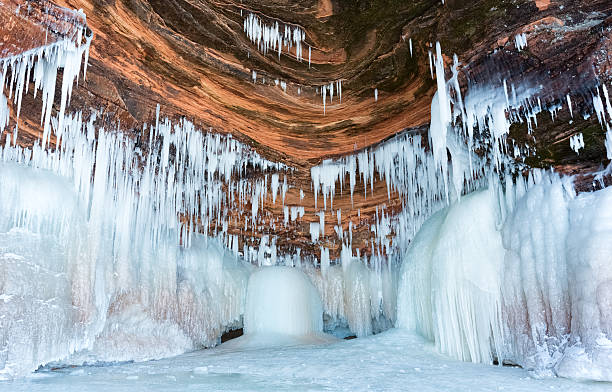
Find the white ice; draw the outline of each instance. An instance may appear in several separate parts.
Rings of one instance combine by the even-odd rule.
[[[536,172],[528,181],[506,182],[504,191],[493,183],[489,189],[468,196],[436,214],[425,223],[410,246],[403,265],[398,298],[398,325],[418,332],[435,342],[439,351],[458,359],[488,363],[496,361],[518,364],[540,376],[557,375],[570,378],[612,381],[612,345],[610,341],[612,330],[612,267],[608,261],[612,258],[611,236],[612,187],[576,196],[570,180]]]
[[[260,334],[274,334],[298,336],[304,336],[320,334],[323,332],[323,306],[317,290],[305,274],[299,270],[289,267],[278,266],[274,267],[265,267],[251,274],[248,284],[244,317],[244,332],[247,337]]]
[[[153,391],[184,390],[297,391],[328,390],[341,391],[383,391],[418,390],[423,392],[456,391],[488,392],[495,391],[525,392],[529,391],[590,392],[609,391],[610,384],[584,384],[558,378],[550,379],[534,379],[523,369],[511,367],[498,367],[454,361],[436,353],[432,344],[410,332],[398,330],[391,330],[382,334],[348,341],[338,341],[332,344],[252,349],[231,348],[231,341],[214,349],[194,352],[168,359],[143,363],[129,363],[106,366],[49,369],[36,373],[32,377],[11,382],[0,382],[0,390],[37,392],[74,391]]]

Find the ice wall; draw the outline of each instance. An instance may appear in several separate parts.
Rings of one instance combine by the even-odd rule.
[[[87,212],[87,203],[83,203],[68,180],[49,171],[4,162],[0,167],[0,181],[2,185],[0,219],[0,378],[21,376],[48,362],[59,361],[70,363],[153,359],[178,354],[194,347],[215,345],[226,327],[241,323],[249,268],[227,253],[221,245],[200,235],[194,236],[188,249],[178,246],[172,237],[160,236],[155,244],[137,239],[139,233],[131,233],[134,239],[129,245],[133,252],[118,249],[123,233],[113,230],[99,230],[123,217],[114,214],[124,211],[111,204],[106,205],[108,216],[94,226]]]
[[[304,271],[310,278],[319,291],[323,304],[325,325],[325,329],[328,333],[341,328],[347,328],[358,337],[366,336],[373,333],[377,333],[392,327],[396,316],[397,280],[398,275],[394,264],[377,262],[369,266],[361,259],[347,255],[345,250],[341,263],[324,268],[304,267]]]
[[[510,180],[502,187],[493,185],[487,190],[472,194],[436,214],[425,223],[410,246],[402,267],[398,299],[398,326],[413,329],[433,340],[440,351],[458,359],[489,363],[494,361],[516,363],[541,375],[556,375],[580,379],[611,380],[609,369],[612,362],[610,319],[612,315],[609,298],[612,294],[612,269],[608,262],[612,256],[610,214],[612,203],[611,188],[576,196],[570,180],[539,173],[525,181],[521,178],[514,183]]]
[[[416,329],[425,336],[434,340],[440,351],[461,360],[491,363],[502,344],[500,278],[504,251],[499,234],[496,229],[495,198],[491,191],[480,191],[462,198],[459,202],[436,214],[426,222],[410,246],[403,266],[398,297],[398,326]]]

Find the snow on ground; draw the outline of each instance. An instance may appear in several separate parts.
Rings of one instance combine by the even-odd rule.
[[[380,391],[416,390],[421,392],[434,391],[610,391],[612,387],[610,383],[580,383],[558,378],[534,379],[526,371],[519,368],[501,367],[455,361],[437,354],[432,344],[407,331],[394,329],[378,335],[325,345],[282,347],[238,350],[222,345],[214,349],[193,352],[169,359],[139,363],[128,363],[105,366],[68,368],[56,370],[42,370],[25,379],[0,383],[0,391],[131,391],[204,390],[244,391],[271,390],[310,391],[320,390],[355,391],[373,390]]]

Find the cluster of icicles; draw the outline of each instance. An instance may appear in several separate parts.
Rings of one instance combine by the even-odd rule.
[[[264,54],[266,54],[270,51],[276,50],[280,60],[281,52],[285,49],[289,52],[295,45],[295,57],[301,62],[303,57],[302,46],[305,39],[305,32],[301,27],[284,24],[284,29],[280,27],[277,20],[272,25],[268,25],[264,22],[256,14],[250,13],[245,17],[243,25],[244,31],[252,42],[257,45],[258,50]],[[309,64],[311,52],[309,47]]]
[[[14,95],[16,107],[16,115],[17,119],[20,113],[23,94],[28,92],[30,78],[34,80],[34,96],[41,89],[43,103],[41,124],[43,128],[43,134],[42,145],[46,144],[49,138],[51,117],[58,69],[63,68],[59,118],[61,127],[66,108],[69,101],[74,82],[78,77],[81,67],[82,58],[85,57],[83,72],[85,77],[92,34],[84,36],[86,28],[85,23],[79,23],[67,38],[60,39],[48,45],[33,49],[27,52],[12,56],[1,60],[2,72],[1,86],[9,85],[9,99]],[[0,112],[0,116],[4,119],[0,122],[0,133],[8,124],[8,113]],[[14,130],[13,141],[17,138],[18,126]],[[79,20],[84,20],[86,15],[79,13]],[[1,104],[0,111],[4,111],[6,106]],[[9,67],[11,71],[10,76],[8,72]]]
[[[177,354],[198,347],[215,346],[225,330],[242,325],[247,280],[254,267],[239,257],[265,265],[282,263],[302,267],[319,290],[324,305],[326,328],[347,327],[361,336],[391,327],[395,316],[395,273],[379,264],[373,270],[345,251],[342,265],[330,266],[323,272],[294,257],[277,260],[269,256],[270,244],[263,241],[259,250],[246,246],[240,250],[237,236],[226,235],[232,210],[245,217],[245,230],[262,230],[258,211],[267,196],[282,203],[287,189],[286,166],[268,161],[231,137],[199,131],[188,120],[175,123],[158,118],[135,136],[97,126],[97,114],[83,120],[81,112],[49,118],[43,142],[26,149],[16,145],[18,117],[13,134],[5,133],[10,114],[7,99],[0,93],[2,133],[6,142],[0,149],[0,180],[2,184],[0,222],[0,378],[22,376],[49,362],[80,363],[154,359]],[[43,97],[50,97],[42,118],[45,122],[53,102],[54,83],[49,82],[61,67],[71,67],[71,72],[64,71],[62,109],[68,104],[70,89],[87,58],[87,47],[54,44],[17,57],[2,60],[5,76],[11,70],[13,77],[4,79],[16,105],[27,90],[32,64],[43,64]],[[298,206],[291,206],[291,217],[304,216]],[[55,148],[47,148],[49,137],[55,136]],[[246,179],[246,172],[257,174],[254,179]],[[211,225],[220,231],[209,232]]]
[[[473,88],[462,98],[457,79],[458,58],[453,65],[451,79],[446,81],[440,46],[433,57],[438,89],[433,101],[428,144],[417,134],[404,133],[377,146],[337,160],[328,160],[310,170],[317,209],[323,199],[318,222],[310,225],[314,244],[324,232],[326,213],[339,219],[335,231],[342,248],[340,260],[330,260],[329,249],[321,246],[320,269],[302,261],[299,255],[276,255],[276,238],[262,236],[259,248],[239,246],[238,237],[227,234],[231,211],[238,211],[250,232],[262,229],[259,212],[267,196],[284,204],[284,225],[303,216],[303,206],[285,206],[288,167],[268,161],[230,137],[201,132],[186,120],[173,124],[157,117],[154,125],[144,127],[139,143],[118,130],[111,131],[96,126],[96,118],[64,114],[73,84],[87,55],[90,37],[85,44],[63,41],[2,61],[3,77],[18,108],[32,72],[36,87],[43,89],[43,141],[28,150],[15,145],[18,126],[1,149],[0,250],[0,377],[20,376],[52,361],[85,362],[153,359],[216,344],[224,330],[242,325],[246,285],[254,266],[283,264],[303,269],[320,293],[327,330],[346,326],[360,337],[391,327],[397,316],[400,326],[413,328],[435,341],[440,350],[457,358],[481,362],[509,361],[563,375],[608,379],[610,323],[606,316],[595,320],[596,308],[606,314],[612,275],[598,257],[608,255],[610,228],[601,209],[588,205],[608,206],[609,191],[576,198],[568,182],[551,175],[510,181],[504,140],[513,121],[535,122],[542,106],[533,89],[509,86]],[[342,210],[333,210],[333,196],[348,181],[351,197],[359,180],[372,191],[376,175],[387,183],[389,197],[398,193],[403,209],[392,217],[382,205],[377,210],[371,259],[353,253],[351,226],[342,228]],[[612,110],[605,85],[592,94],[594,111],[607,134],[608,155],[612,154]],[[54,118],[50,117],[58,67],[64,68],[60,113]],[[9,125],[7,99],[0,95],[0,131]],[[544,222],[560,218],[558,237],[549,240]],[[590,240],[588,249],[577,257],[580,242],[564,242],[571,235]],[[599,360],[598,373],[579,373],[588,360]],[[525,304],[535,288],[543,288],[537,301]],[[57,139],[54,151],[45,147],[52,132]],[[488,186],[490,190],[466,197],[461,195]],[[248,31],[266,30],[253,20]],[[244,179],[246,171],[259,173],[254,179]],[[505,177],[504,192],[495,171]],[[484,157],[475,153],[476,149],[489,151]],[[595,302],[573,303],[593,297]]]
[[[510,85],[504,80],[499,86],[472,87],[463,98],[457,80],[458,61],[455,55],[451,80],[446,80],[439,43],[433,58],[438,88],[432,102],[432,118],[429,130],[431,153],[414,147],[414,143],[401,143],[402,138],[417,140],[415,136],[391,139],[374,149],[336,160],[329,160],[310,170],[315,196],[322,192],[324,209],[332,208],[335,191],[348,182],[352,196],[357,179],[373,184],[374,173],[385,179],[389,192],[396,192],[402,200],[403,210],[398,216],[379,220],[373,230],[393,237],[393,245],[385,251],[387,255],[398,254],[403,264],[398,295],[397,326],[415,330],[434,341],[439,350],[460,360],[489,363],[514,363],[534,371],[538,376],[555,375],[579,379],[612,380],[612,328],[612,269],[607,261],[612,257],[610,216],[612,196],[610,187],[591,194],[576,195],[570,178],[561,178],[554,174],[535,171],[526,179],[509,171],[514,166],[507,156],[505,139],[513,122],[526,122],[530,131],[537,123],[537,115],[544,110],[536,89]],[[608,159],[612,159],[612,112],[607,85],[592,88],[592,108],[604,132]],[[570,145],[576,152],[585,145],[581,133],[570,138]],[[603,188],[602,176],[612,172],[611,166],[594,176]],[[556,102],[548,109],[553,119],[562,106]],[[321,269],[328,265],[327,250],[321,249]],[[567,96],[567,109],[573,118],[571,99]],[[484,156],[476,154],[476,149],[488,151]],[[480,187],[488,190],[470,193]]]
[[[268,25],[263,22],[260,17],[252,13],[248,13],[244,20],[244,31],[252,42],[257,45],[258,50],[264,54],[267,54],[269,50],[276,50],[280,59],[283,48],[287,48],[288,53],[294,44],[295,46],[295,54],[298,61],[302,61],[302,48],[305,38],[305,32],[301,27],[284,24],[284,34],[281,34],[281,29],[277,20],[273,25]],[[322,98],[324,115],[326,111],[327,97],[329,96],[330,103],[333,103],[334,91],[338,97],[340,102],[342,102],[342,80],[336,80],[316,88],[317,94],[321,94]],[[275,85],[280,85],[284,92],[287,92],[287,83],[275,78]],[[252,69],[252,78],[253,82],[257,82],[257,71]],[[308,63],[310,69],[311,57],[311,47],[308,48]],[[301,95],[302,87],[298,87],[298,95]],[[265,83],[265,78],[262,78],[262,82]]]

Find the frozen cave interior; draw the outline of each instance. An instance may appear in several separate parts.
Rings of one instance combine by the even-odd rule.
[[[570,96],[560,103],[541,103],[538,84],[508,84],[506,80],[461,89],[457,55],[449,68],[438,42],[423,63],[431,69],[436,87],[427,137],[406,131],[376,145],[345,156],[327,159],[309,169],[315,205],[321,214],[309,224],[311,241],[321,252],[314,259],[276,249],[282,239],[262,236],[258,246],[240,243],[237,236],[223,229],[233,210],[245,217],[244,232],[259,231],[262,203],[283,204],[284,216],[278,226],[304,218],[304,206],[284,204],[293,167],[269,160],[233,136],[200,129],[187,119],[170,121],[159,106],[154,120],[141,128],[149,143],[137,144],[127,131],[98,124],[95,107],[87,117],[69,105],[72,88],[85,75],[92,36],[85,26],[85,15],[75,11],[78,32],[69,38],[1,59],[3,93],[0,97],[0,134],[6,139],[0,153],[0,379],[22,378],[42,367],[159,359],[218,345],[224,332],[243,328],[244,335],[226,344],[242,346],[331,342],[350,335],[360,338],[393,328],[413,330],[432,342],[440,353],[460,361],[518,365],[540,377],[557,376],[583,380],[612,381],[612,189],[602,179],[612,173],[612,165],[594,174],[595,192],[576,192],[572,176],[517,164],[516,157],[530,152],[505,145],[511,124],[523,121],[536,128],[538,117],[574,110]],[[376,211],[371,256],[362,255],[352,245],[352,228],[340,224],[342,211],[333,209],[336,193],[354,193],[356,183],[373,184],[375,178],[385,179],[388,195],[401,195],[401,212]],[[292,50],[305,59],[305,31],[298,26],[269,25],[251,13],[244,18],[244,32],[261,53]],[[23,95],[29,93],[30,80],[43,101],[42,138],[29,147],[17,144],[19,127],[9,128],[9,118],[18,118]],[[590,87],[589,105],[580,115],[595,115],[606,138],[607,158],[612,159],[612,107],[606,83]],[[326,210],[338,215],[335,233],[342,248],[336,260],[318,237],[324,234]],[[321,87],[323,104],[335,94],[342,100],[341,81]],[[60,111],[53,111],[58,70],[62,70]],[[527,48],[527,38],[516,36],[518,50]],[[572,150],[584,147],[584,139],[572,138]],[[209,230],[214,220],[221,229]]]

